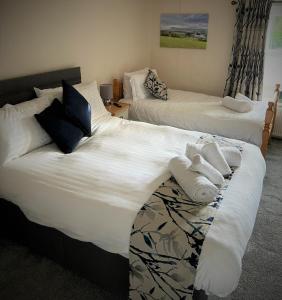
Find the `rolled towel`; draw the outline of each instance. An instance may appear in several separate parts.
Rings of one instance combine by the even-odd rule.
[[[224,146],[220,148],[229,166],[236,167],[238,167],[242,164],[241,163],[242,158],[241,153],[236,147],[228,146]]]
[[[202,154],[202,149],[204,144],[187,143],[186,150],[186,155],[191,161],[195,155],[198,154]]]
[[[237,100],[231,97],[227,96],[223,98],[222,103],[223,106],[237,112],[244,113],[251,111],[253,107],[253,105],[250,101],[244,100]]]
[[[204,144],[194,144],[188,143],[186,147],[186,156],[190,159],[192,160],[195,154],[199,154],[203,156],[205,160],[206,160],[224,176],[231,174],[231,170],[223,154],[223,153],[217,143],[213,142],[212,143]]]
[[[203,175],[207,177],[213,184],[222,186],[224,182],[224,178],[219,171],[215,168],[199,154],[196,154],[192,159],[192,164],[190,168],[192,170],[198,172]]]
[[[251,99],[248,97],[240,93],[237,93],[235,97],[236,100],[240,100],[251,101],[249,102],[253,103]]]
[[[217,196],[219,191],[217,187],[204,176],[190,170],[191,162],[186,156],[180,156],[172,159],[169,164],[169,168],[171,172],[174,176],[178,183],[183,189],[185,192],[192,200],[196,202],[209,203],[215,200],[216,196]]]
[[[232,172],[218,144],[214,142],[213,143],[205,144],[202,148],[202,156],[214,167],[224,176],[230,175]]]

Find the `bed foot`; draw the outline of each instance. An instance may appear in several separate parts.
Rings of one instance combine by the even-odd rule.
[[[275,120],[276,118],[278,101],[280,96],[280,84],[276,84],[275,92],[274,101],[272,101],[268,102],[268,108],[266,112],[265,118],[265,122],[263,131],[262,136],[262,140],[261,151],[264,157],[266,156],[268,148],[269,143],[270,143],[273,130],[275,124]]]
[[[265,121],[264,127],[262,135],[262,140],[261,151],[263,156],[265,157],[267,153],[268,149],[269,142],[271,137],[271,133],[273,124],[274,114],[274,104],[273,102],[269,102],[268,104],[268,108],[266,112]]]

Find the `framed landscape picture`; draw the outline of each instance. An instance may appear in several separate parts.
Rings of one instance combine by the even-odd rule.
[[[207,49],[208,25],[209,14],[162,14],[160,21],[160,46],[168,48],[178,48],[201,49]]]

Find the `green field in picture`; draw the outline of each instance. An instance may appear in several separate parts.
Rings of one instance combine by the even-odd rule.
[[[201,41],[197,39],[190,37],[175,37],[161,36],[160,39],[160,45],[161,47],[174,48],[181,48],[200,49],[206,49],[207,47],[207,41]]]

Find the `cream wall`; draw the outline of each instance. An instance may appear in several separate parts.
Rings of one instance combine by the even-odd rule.
[[[150,66],[157,69],[161,78],[167,82],[169,87],[209,93],[215,95],[222,95],[231,51],[235,10],[228,0],[95,0],[0,0],[0,79],[8,78],[74,66],[81,66],[83,81],[96,79],[100,82],[109,82],[114,77],[121,77],[122,72]],[[159,43],[160,17],[161,12],[184,13],[209,13],[208,50],[176,49],[160,48]]]
[[[148,9],[148,0],[30,0],[0,0],[0,79],[8,78],[74,66],[81,66],[83,80],[91,80],[96,79],[101,82],[109,81],[114,77],[119,77],[124,70],[132,70],[146,66],[150,63],[149,31],[147,27]]]
[[[231,52],[235,19],[235,7],[230,4],[230,1],[224,0],[154,0],[152,2],[151,31],[151,66],[157,69],[161,78],[166,81],[169,87],[207,93],[222,96]],[[209,13],[208,40],[207,50],[179,49],[160,48],[159,44],[160,40],[160,13]]]

